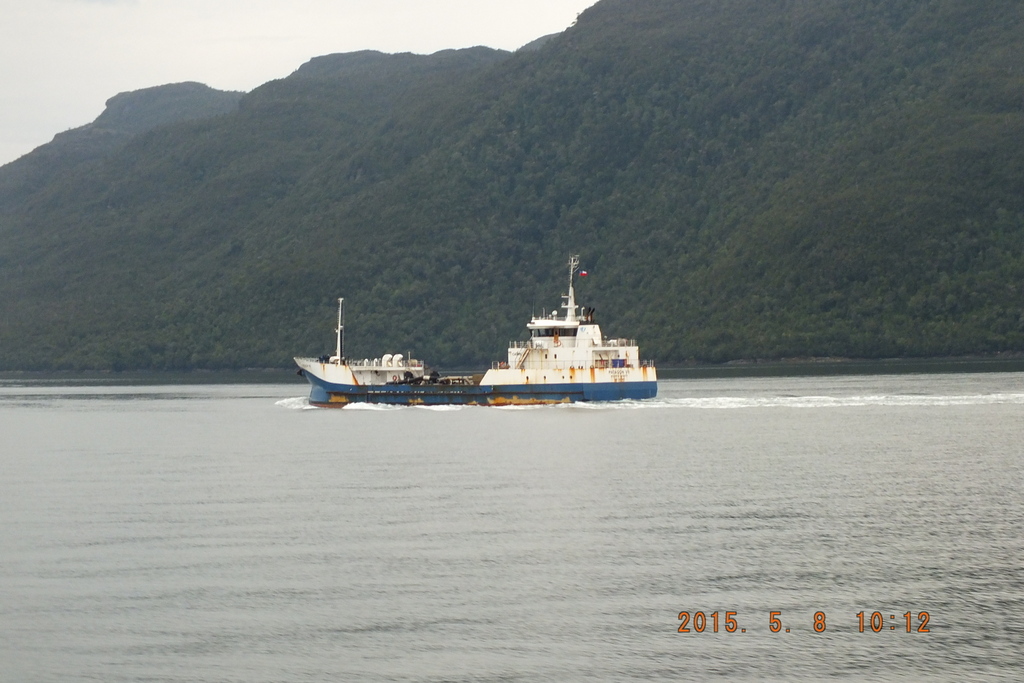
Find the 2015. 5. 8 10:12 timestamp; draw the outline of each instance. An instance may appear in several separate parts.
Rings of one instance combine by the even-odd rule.
[[[931,617],[928,611],[913,612],[908,610],[899,619],[895,613],[888,614],[888,620],[883,612],[876,611],[869,613],[863,611],[856,614],[858,632],[904,631],[908,633],[930,633],[928,626]],[[707,613],[703,611],[683,611],[677,616],[680,623],[677,631],[684,634],[719,633],[720,629],[727,633],[747,633],[747,626],[741,625],[738,611],[713,612]],[[767,622],[768,631],[772,633],[791,633],[793,628],[801,629],[797,624],[808,626],[816,633],[824,632],[829,628],[828,617],[824,611],[815,611],[809,620],[805,617],[788,620],[784,623],[781,611],[769,611]]]

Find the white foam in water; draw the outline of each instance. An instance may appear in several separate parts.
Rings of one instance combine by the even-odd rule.
[[[400,410],[405,406],[383,404],[361,403],[352,403],[343,407],[344,410],[351,411],[383,411]]]
[[[573,404],[579,407],[606,409],[675,408],[712,409],[791,408],[833,408],[871,406],[942,406],[1024,404],[1024,394],[990,394],[986,395],[873,395],[836,397],[830,396],[796,396],[722,397],[655,399],[644,401],[630,401],[584,404]]]
[[[833,408],[875,406],[960,406],[977,405],[1024,405],[1024,393],[998,393],[979,395],[889,395],[833,396],[810,395],[806,396],[760,396],[732,397],[728,396],[693,398],[659,398],[644,400],[631,400],[569,403],[552,405],[502,406],[496,408],[500,410],[533,410],[549,408],[599,410],[628,410],[682,408],[719,410],[763,408]],[[409,406],[362,403],[354,403],[344,407],[347,411],[362,410],[377,411],[400,410]],[[304,396],[280,400],[275,405],[294,410],[315,409]],[[412,407],[436,412],[457,411],[478,406],[448,405],[421,405]]]
[[[303,396],[304,397],[298,397],[283,399],[275,403],[275,405],[294,410],[301,410],[313,408],[315,406],[310,406],[307,398]]]

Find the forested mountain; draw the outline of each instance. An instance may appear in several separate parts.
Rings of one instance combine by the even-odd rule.
[[[44,180],[0,195],[0,369],[285,366],[292,354],[317,354],[331,347],[334,300],[348,297],[348,351],[358,357],[408,350],[438,366],[473,365],[500,356],[532,311],[555,307],[565,286],[563,264],[570,252],[580,253],[591,276],[580,285],[579,299],[596,308],[607,333],[638,337],[645,354],[663,363],[802,356],[892,357],[1024,351],[1024,2],[1006,0],[602,0],[562,34],[513,54],[479,48],[427,56],[358,53],[320,58],[242,97],[235,112],[151,128],[93,159],[49,166]],[[0,188],[8,187],[14,163],[0,169]]]

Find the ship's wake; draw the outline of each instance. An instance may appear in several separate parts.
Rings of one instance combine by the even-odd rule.
[[[809,409],[863,407],[871,406],[886,407],[906,407],[915,406],[930,407],[953,406],[1024,405],[1024,393],[996,393],[971,395],[937,395],[891,394],[839,396],[809,395],[803,396],[783,395],[759,396],[671,397],[637,400],[627,400],[600,402],[583,402],[567,404],[492,407],[465,405],[429,405],[409,406],[363,403],[354,403],[344,407],[344,411],[378,411],[419,410],[443,412],[477,409],[508,411],[561,410],[630,410],[675,409],[717,410],[772,408]],[[320,410],[315,406],[311,406],[304,396],[277,401],[275,405],[294,410]]]
[[[578,403],[560,407],[571,409],[594,409],[598,410],[621,409],[663,409],[680,408],[721,410],[729,409],[784,408],[804,409],[837,408],[875,406],[890,407],[921,406],[1024,405],[1024,393],[999,393],[972,395],[890,395],[886,394],[872,395],[828,396],[817,395],[795,396],[784,395],[768,396],[734,396],[661,398],[594,403]]]

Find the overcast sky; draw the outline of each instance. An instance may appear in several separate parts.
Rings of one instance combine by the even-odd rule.
[[[484,45],[511,51],[538,37],[566,29],[594,0],[0,0],[0,166],[51,140],[55,134],[92,122],[102,111],[106,100],[119,92],[184,81],[198,81],[219,89],[248,91],[272,79],[284,77],[314,56],[367,49],[428,54],[443,49]]]

